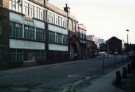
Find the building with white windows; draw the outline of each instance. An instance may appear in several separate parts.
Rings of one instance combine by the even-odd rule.
[[[69,14],[67,17],[67,12],[49,3],[48,0],[1,0],[0,3],[0,61],[4,61],[2,62],[5,63],[20,64],[29,62],[46,63],[51,63],[62,60],[69,60],[67,59],[71,56],[75,56],[78,52],[79,54],[79,45],[76,40],[74,42],[74,37],[78,31],[79,30],[78,23],[77,19],[73,16]],[[82,40],[79,42],[84,42],[85,37],[86,33],[85,34],[83,30],[80,34]],[[75,46],[72,47],[71,44],[74,45],[75,42]],[[3,62],[6,61],[8,62]]]

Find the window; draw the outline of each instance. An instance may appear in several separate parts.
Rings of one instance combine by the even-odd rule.
[[[33,17],[33,14],[34,10],[33,12],[34,6],[29,4],[29,14],[27,14],[31,17]]]
[[[43,20],[43,10],[41,8],[39,11],[39,19]]]
[[[55,24],[55,14],[52,12],[48,12],[48,22],[54,24]]]
[[[35,14],[36,18],[39,18],[38,14],[39,16],[38,12],[39,14],[39,8],[38,7],[34,7],[36,8],[36,13],[35,11],[36,15]]]
[[[25,13],[28,17],[29,13],[29,5],[26,1],[24,4]]]
[[[63,44],[62,40],[63,40],[62,34],[58,33],[57,32],[58,38],[57,44],[58,43],[59,44]]]
[[[58,25],[58,15],[55,15],[55,24]]]
[[[62,26],[62,17],[58,16],[58,25],[61,26]]]
[[[22,1],[15,0],[11,0],[10,2],[9,0],[9,5],[10,9],[15,10],[13,11],[21,12],[22,8]]]
[[[22,28],[22,24],[17,23],[13,22],[10,23],[11,27],[11,32],[10,37],[17,38],[22,38],[22,33],[23,35]]]
[[[52,16],[53,18],[53,24],[55,24],[55,16],[54,12]]]
[[[45,34],[46,36],[44,29],[37,28],[36,31],[36,40],[39,41],[45,41],[45,36],[46,38]]]
[[[49,42],[51,43],[55,43],[55,32],[49,31]]]
[[[67,35],[63,35],[63,44],[66,45],[68,44],[68,36]]]
[[[34,27],[26,25],[24,27],[24,38],[30,40],[34,40],[35,38],[35,33],[34,35],[35,32]]]
[[[67,28],[67,21],[66,20],[67,19],[63,20],[63,27],[66,28]]]
[[[12,10],[16,10],[16,0],[12,0],[11,6]]]
[[[55,35],[55,43],[59,43],[59,36],[56,32]]]

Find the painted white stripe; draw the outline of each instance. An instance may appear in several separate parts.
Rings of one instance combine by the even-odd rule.
[[[38,50],[45,50],[45,43],[38,42],[26,41],[20,40],[10,39],[9,42],[9,47],[15,49],[25,49]]]
[[[54,25],[48,24],[48,30],[55,32],[61,33],[67,35],[68,35],[68,31],[65,29],[58,27]]]
[[[13,13],[15,12],[10,12],[10,21],[17,22],[18,23],[25,24],[33,26],[40,28],[45,29],[45,27],[44,22],[36,20],[33,20],[33,22],[27,21],[24,16],[23,16],[19,14]]]
[[[44,23],[40,21],[34,20],[34,23],[35,27],[36,27],[40,28],[45,29],[45,27]]]
[[[59,45],[53,44],[49,44],[49,50],[56,51],[68,51],[68,46]]]
[[[17,23],[22,23],[23,25],[24,21],[24,17],[21,15],[17,14],[13,12],[11,12],[9,13],[10,19],[10,21],[19,22]]]

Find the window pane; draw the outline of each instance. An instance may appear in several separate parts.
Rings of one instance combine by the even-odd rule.
[[[49,32],[49,42],[51,43],[55,43],[55,33],[50,31]]]
[[[35,34],[34,27],[26,25],[24,27],[24,38],[30,40],[34,40],[35,37],[33,36],[35,35],[34,32]]]
[[[22,38],[22,33],[23,35],[22,28],[22,24],[17,23],[13,22],[10,23],[11,29],[10,37],[17,38]]]
[[[36,31],[36,40],[39,41],[45,41],[45,33],[44,29],[37,28]]]

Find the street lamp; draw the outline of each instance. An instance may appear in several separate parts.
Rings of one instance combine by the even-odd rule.
[[[129,44],[128,32],[131,30],[127,29],[126,32],[127,30],[127,44]]]
[[[127,52],[129,49],[129,41],[128,32],[131,30],[127,29],[126,32],[127,30]]]

